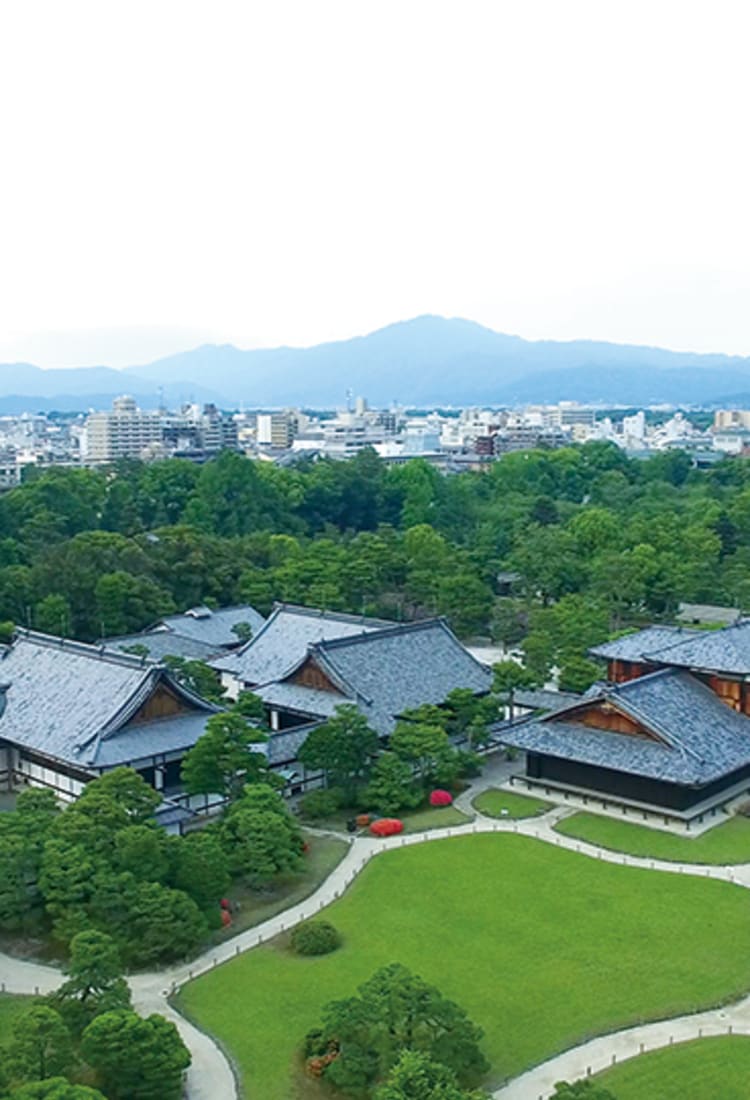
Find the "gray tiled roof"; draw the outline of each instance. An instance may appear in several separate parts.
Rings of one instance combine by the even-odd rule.
[[[640,737],[593,729],[575,721],[579,702],[554,715],[503,730],[503,741],[522,749],[689,786],[702,786],[750,763],[750,719],[732,710],[707,687],[687,672],[670,668],[618,685],[596,685],[587,694],[587,699],[609,702],[636,720],[660,738],[659,742]]]
[[[684,667],[743,675],[750,675],[750,620],[743,620],[737,624],[713,631],[695,631],[690,637],[675,644],[656,647],[647,652],[647,656],[660,663]]]
[[[176,634],[186,637],[213,647],[215,652],[224,647],[237,645],[239,640],[232,628],[241,623],[248,623],[255,636],[264,625],[265,619],[250,604],[216,609],[201,607],[191,609],[182,614],[167,616],[147,632],[150,633],[161,624]]]
[[[513,699],[514,706],[526,707],[538,711],[555,711],[577,700],[579,696],[574,693],[539,689],[521,689],[514,692]]]
[[[353,636],[395,625],[387,621],[282,604],[276,606],[265,624],[250,641],[234,652],[210,662],[213,668],[231,673],[243,683],[260,685],[280,680],[305,657],[309,645],[323,640]]]
[[[290,730],[272,734],[267,744],[267,757],[270,765],[275,766],[296,761],[299,751],[311,731],[317,723],[311,723]]]
[[[325,690],[318,690],[287,681],[265,685],[257,689],[256,693],[269,707],[276,707],[305,715],[326,718],[333,714],[337,705],[354,701],[351,697]]]
[[[148,651],[148,659],[161,662],[165,657],[170,656],[207,661],[217,655],[217,647],[170,631],[153,631],[155,632],[121,636],[102,640],[107,646],[125,652],[134,646],[145,646]]]
[[[205,731],[206,722],[212,716],[203,710],[192,713],[180,714],[147,722],[132,723],[103,740],[98,740],[92,744],[89,764],[97,768],[105,768],[147,760],[155,755],[175,752],[191,748]]]
[[[611,660],[642,661],[646,652],[655,651],[695,636],[696,631],[678,627],[666,626],[650,626],[644,629],[590,648],[589,653],[593,656]]]
[[[181,614],[167,616],[140,633],[104,638],[100,643],[115,649],[125,650],[135,645],[147,646],[149,658],[159,661],[168,656],[173,656],[208,661],[224,652],[228,647],[239,647],[240,641],[232,628],[240,623],[249,623],[254,636],[260,631],[266,621],[250,604],[213,610],[206,607],[197,607]]]
[[[0,738],[50,757],[86,768],[94,766],[100,744],[123,728],[162,680],[205,720],[207,711],[212,713],[218,709],[193,695],[174,681],[161,666],[121,652],[19,630],[15,644],[0,658],[0,681],[9,683],[6,709],[0,721]]]
[[[154,816],[158,824],[164,828],[175,825],[180,825],[194,816],[194,812],[170,799],[165,798],[155,811]]]
[[[398,626],[354,638],[323,642],[311,647],[311,654],[336,685],[356,703],[374,730],[383,737],[392,731],[396,717],[405,710],[427,703],[440,704],[454,688],[468,688],[478,694],[490,691],[493,674],[466,650],[441,618]]]

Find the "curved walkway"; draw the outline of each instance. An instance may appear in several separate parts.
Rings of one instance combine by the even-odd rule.
[[[278,935],[336,900],[373,857],[390,849],[481,833],[515,833],[581,853],[591,858],[633,867],[718,879],[750,889],[750,864],[731,867],[667,862],[630,856],[591,845],[555,832],[554,825],[571,811],[566,807],[556,807],[540,817],[517,820],[493,820],[473,810],[475,820],[464,825],[384,839],[368,837],[349,838],[349,851],[318,889],[306,900],[214,947],[192,961],[157,972],[132,975],[129,979],[134,1005],[143,1014],[159,1012],[175,1023],[194,1058],[186,1079],[188,1100],[237,1100],[239,1092],[230,1063],[215,1041],[186,1020],[168,1001],[171,994],[192,979]],[[726,1034],[730,1025],[735,1031],[750,1032],[750,996],[733,1006],[624,1030],[596,1039],[553,1058],[513,1080],[494,1093],[495,1100],[543,1100],[551,1095],[556,1080],[573,1080],[612,1065],[613,1055],[618,1061],[649,1049],[704,1034]],[[51,992],[62,979],[61,971],[0,954],[0,987],[9,993],[30,994]],[[498,783],[490,779],[476,782],[456,803],[465,810],[479,791]]]

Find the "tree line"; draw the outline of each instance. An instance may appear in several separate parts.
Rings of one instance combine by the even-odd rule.
[[[140,630],[161,615],[205,602],[216,605],[249,602],[265,613],[276,600],[402,619],[442,613],[460,635],[489,634],[510,646],[529,638],[529,658],[537,670],[580,657],[583,649],[555,639],[576,636],[584,624],[587,642],[646,619],[670,618],[680,600],[750,607],[750,467],[744,459],[724,460],[708,470],[694,469],[688,456],[678,451],[661,452],[646,461],[630,460],[614,445],[595,442],[554,451],[534,450],[506,455],[486,471],[445,476],[421,460],[390,468],[367,450],[346,462],[308,460],[285,470],[228,452],[201,466],[175,459],[146,464],[126,462],[105,470],[55,468],[32,473],[24,484],[0,496],[0,620],[85,640]],[[509,595],[496,583],[500,571],[519,576]]]

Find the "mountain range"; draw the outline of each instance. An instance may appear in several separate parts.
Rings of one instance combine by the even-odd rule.
[[[187,400],[212,401],[225,408],[297,405],[324,408],[344,405],[348,393],[367,396],[373,405],[399,404],[410,406],[510,405],[575,400],[582,402],[643,406],[655,404],[712,405],[750,402],[750,358],[717,354],[682,353],[658,348],[589,341],[531,341],[493,331],[472,321],[428,315],[387,326],[365,336],[303,348],[242,350],[230,345],[206,345],[146,364],[117,370],[106,367],[44,369],[28,364],[0,364],[0,412],[106,409],[114,396],[127,391],[146,409],[158,406],[161,396],[170,407]]]

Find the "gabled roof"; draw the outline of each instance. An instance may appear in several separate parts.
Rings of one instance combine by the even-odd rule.
[[[517,689],[513,695],[514,706],[528,708],[535,711],[549,712],[558,710],[574,702],[579,701],[580,697],[577,693],[552,690],[536,689]]]
[[[203,606],[193,608],[181,614],[167,616],[148,629],[146,633],[151,633],[166,629],[176,634],[214,647],[215,651],[228,646],[238,645],[239,639],[232,629],[240,623],[248,623],[255,636],[264,625],[265,619],[250,605],[235,606],[213,609]]]
[[[393,626],[393,622],[284,604],[277,604],[266,622],[250,641],[232,653],[210,662],[213,668],[231,673],[244,683],[259,685],[281,680],[304,659],[309,645],[325,640],[355,636]]]
[[[326,692],[335,703],[350,701],[356,704],[374,730],[383,737],[391,732],[398,716],[406,710],[425,704],[440,704],[454,688],[467,688],[476,693],[489,692],[492,682],[492,673],[464,648],[442,618],[400,625],[350,638],[342,638],[318,643],[310,647],[309,658],[323,670],[344,698]],[[309,690],[300,685],[292,685],[300,692]]]
[[[199,713],[204,720],[219,709],[196,696],[175,681],[162,666],[122,652],[32,632],[18,630],[15,642],[0,660],[0,681],[8,683],[6,711],[0,720],[0,739],[82,768],[96,767],[101,745],[114,739],[162,682],[187,705],[188,710]]]
[[[693,632],[692,637],[659,648],[646,654],[648,659],[674,666],[750,676],[750,620],[746,619],[719,630]]]
[[[183,613],[164,617],[140,633],[103,638],[101,644],[120,650],[126,650],[135,645],[147,647],[149,659],[159,661],[168,656],[173,656],[208,661],[231,647],[239,647],[240,640],[232,628],[243,622],[250,626],[254,637],[261,629],[266,621],[250,604],[216,609],[200,606]]]
[[[600,644],[590,648],[589,652],[592,656],[610,660],[617,660],[638,662],[643,661],[645,652],[655,651],[693,637],[700,632],[679,627],[655,625],[623,636],[612,641]]]
[[[206,711],[201,710],[143,722],[132,723],[103,739],[96,738],[85,750],[89,766],[100,768],[109,768],[121,765],[136,766],[156,755],[186,751],[193,746],[205,731],[206,722],[209,716]]]
[[[338,704],[356,702],[352,695],[307,687],[288,680],[277,683],[273,683],[257,688],[256,692],[270,708],[276,708],[302,716],[318,719],[326,719],[333,715]]]
[[[675,668],[667,668],[622,684],[594,685],[583,698],[551,715],[497,732],[504,742],[526,750],[689,786],[702,786],[750,763],[750,719],[732,709],[694,676]],[[583,704],[607,703],[643,726],[655,739],[595,729],[576,720]]]
[[[133,646],[146,647],[148,659],[159,662],[168,656],[180,657],[192,660],[198,659],[207,662],[216,656],[218,647],[169,631],[156,631],[115,637],[103,640],[102,644],[127,653]]]

